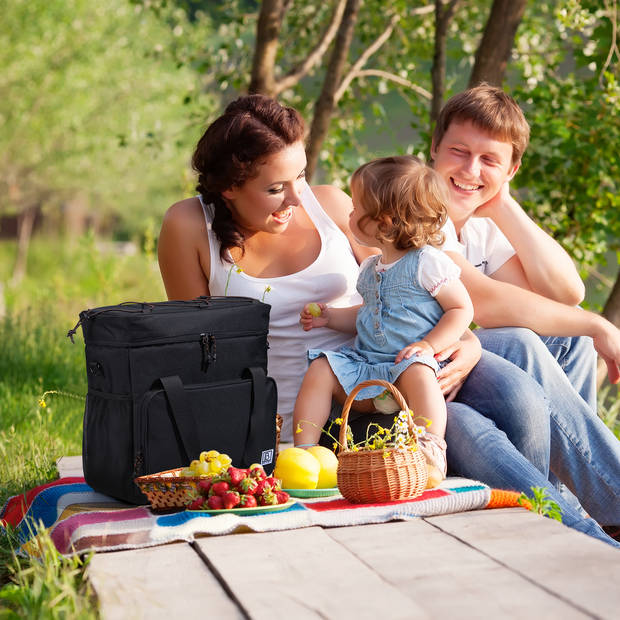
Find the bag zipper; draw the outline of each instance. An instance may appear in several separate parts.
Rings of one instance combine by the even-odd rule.
[[[195,333],[178,336],[171,336],[154,339],[130,342],[115,342],[89,341],[87,344],[91,346],[97,346],[115,348],[135,348],[139,347],[171,343],[181,343],[201,341],[202,333],[197,336]],[[268,330],[262,330],[258,331],[234,332],[227,331],[225,332],[208,332],[214,339],[226,339],[268,335]]]
[[[66,336],[74,343],[74,336],[84,320],[89,320],[95,317],[108,312],[117,312],[133,314],[143,314],[147,312],[151,313],[156,308],[161,307],[206,308],[211,304],[220,305],[224,299],[230,307],[235,307],[251,305],[255,303],[263,303],[256,299],[246,297],[202,296],[192,300],[186,301],[172,301],[148,303],[146,302],[123,302],[117,305],[85,310],[80,313],[80,318],[74,327],[67,332]]]

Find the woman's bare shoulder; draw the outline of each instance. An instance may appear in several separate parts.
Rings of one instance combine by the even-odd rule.
[[[158,255],[160,270],[169,299],[191,299],[200,295],[208,294],[208,274],[210,270],[209,247],[205,221],[199,198],[188,198],[172,205],[164,216],[158,243]]]
[[[337,225],[342,229],[348,231],[348,221],[349,215],[352,210],[352,205],[351,198],[342,190],[332,185],[311,186],[312,191],[324,210]]]
[[[164,216],[163,221],[163,227],[176,230],[185,230],[189,229],[196,230],[196,227],[205,227],[205,222],[202,207],[197,197],[191,197],[175,203],[169,207]]]

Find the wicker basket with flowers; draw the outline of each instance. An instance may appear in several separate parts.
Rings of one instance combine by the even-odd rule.
[[[405,400],[397,388],[391,383],[379,380],[370,380],[359,383],[349,394],[344,404],[340,426],[337,477],[338,487],[342,495],[351,502],[360,503],[374,503],[413,498],[421,494],[426,487],[428,475],[426,461],[418,445],[417,436],[423,430],[415,425],[411,413]],[[347,425],[350,409],[356,395],[361,389],[378,384],[390,391],[401,410],[390,429],[371,424],[365,440],[359,443],[354,443]],[[377,428],[375,432],[370,433],[371,427]]]

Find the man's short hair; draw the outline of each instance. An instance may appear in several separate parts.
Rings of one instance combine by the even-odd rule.
[[[500,88],[483,83],[477,86],[464,91],[455,95],[448,100],[440,112],[433,135],[434,147],[438,147],[450,125],[453,121],[462,122],[470,121],[475,126],[487,132],[496,139],[511,143],[513,148],[512,155],[512,165],[519,162],[529,142],[530,129],[521,109],[514,99]]]

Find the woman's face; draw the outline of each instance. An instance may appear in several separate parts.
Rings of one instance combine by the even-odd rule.
[[[293,209],[301,204],[300,194],[305,182],[306,157],[303,142],[297,142],[267,157],[264,163],[258,167],[258,176],[246,181],[243,185],[231,188],[221,193],[227,202],[237,224],[246,232],[268,232],[276,234],[284,231],[293,216]]]

